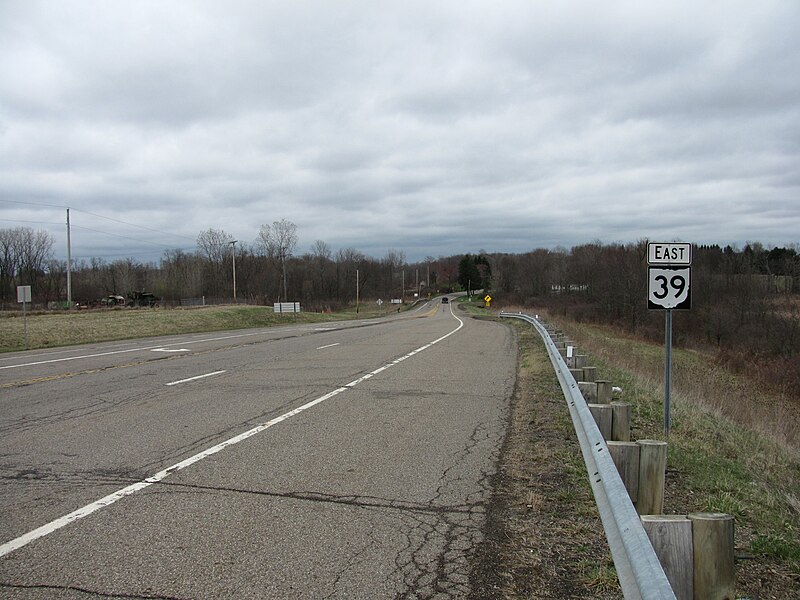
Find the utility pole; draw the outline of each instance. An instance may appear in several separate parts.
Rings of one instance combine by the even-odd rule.
[[[233,286],[233,294],[234,304],[236,304],[237,295],[236,292],[236,275],[235,252],[235,245],[238,240],[234,240],[230,242],[232,249],[232,264]]]
[[[71,242],[70,219],[70,210],[68,207],[66,210],[67,256],[67,304],[68,308],[72,309],[72,298],[71,275]]]
[[[356,269],[356,313],[358,316],[359,310],[359,271],[360,270]]]

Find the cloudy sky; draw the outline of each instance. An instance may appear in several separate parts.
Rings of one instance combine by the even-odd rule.
[[[255,241],[260,225],[285,218],[298,224],[300,253],[320,239],[336,249],[350,246],[379,258],[395,247],[411,260],[478,250],[518,252],[594,241],[679,240],[701,243],[786,245],[800,240],[800,1],[585,1],[258,1],[0,0],[0,228],[24,226],[51,231],[59,257],[66,255],[65,207],[71,207],[73,256],[157,260],[166,248],[194,249],[197,235],[208,228],[223,229],[245,244]]]

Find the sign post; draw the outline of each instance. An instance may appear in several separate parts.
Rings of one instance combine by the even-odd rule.
[[[23,304],[24,330],[24,344],[25,350],[28,350],[28,341],[27,318],[27,303],[31,302],[31,286],[17,286],[17,302]]]
[[[648,243],[648,309],[665,309],[665,374],[664,397],[664,432],[667,437],[670,431],[671,423],[672,336],[673,309],[686,310],[691,308],[690,284],[691,280],[691,243]]]

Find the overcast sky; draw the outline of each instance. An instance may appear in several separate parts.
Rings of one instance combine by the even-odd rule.
[[[245,244],[254,242],[260,225],[285,218],[298,224],[299,253],[321,239],[336,249],[350,246],[379,258],[391,247],[405,252],[409,260],[478,250],[516,252],[589,242],[672,241],[743,245],[747,240],[777,246],[800,242],[800,2],[796,0],[626,2],[524,1],[224,1],[0,0],[0,228],[25,226],[52,232],[58,256],[65,256],[65,206],[71,209],[73,255],[157,260],[166,248],[194,249],[197,234],[210,228],[223,229]]]

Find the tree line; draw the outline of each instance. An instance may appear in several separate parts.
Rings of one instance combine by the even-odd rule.
[[[237,240],[225,230],[211,228],[198,234],[196,251],[166,250],[158,262],[143,262],[130,258],[107,261],[99,257],[74,262],[71,269],[72,299],[82,305],[92,305],[110,295],[127,296],[135,291],[147,291],[159,297],[163,306],[178,306],[203,299],[206,303],[233,302],[235,267],[236,301],[268,305],[278,301],[300,301],[307,310],[336,309],[354,302],[357,295],[371,301],[456,290],[459,257],[430,258],[409,264],[403,251],[391,248],[380,258],[370,257],[351,246],[334,250],[326,241],[316,240],[308,252],[296,255],[298,236],[295,223],[283,219],[260,227],[257,237],[251,242]],[[35,304],[44,307],[62,306],[66,300],[66,262],[53,257],[53,239],[48,232],[18,228],[0,230],[0,305],[15,309],[15,285],[31,285]]]
[[[259,304],[299,300],[308,311],[334,310],[355,303],[357,293],[363,302],[465,290],[491,290],[496,306],[513,305],[547,308],[575,319],[610,324],[655,341],[663,338],[663,312],[647,309],[647,240],[625,244],[589,243],[567,248],[537,249],[519,254],[478,252],[474,254],[432,257],[409,263],[403,251],[390,248],[382,258],[371,257],[350,246],[336,250],[322,240],[316,240],[305,254],[295,254],[298,238],[296,225],[284,219],[262,227],[253,242],[238,241],[225,231],[212,228],[198,234],[196,251],[167,250],[157,263],[144,263],[130,258],[108,262],[99,257],[80,261],[72,267],[73,299],[85,304],[112,294],[128,295],[132,291],[147,291],[159,297],[163,305],[179,306],[205,297],[206,303],[233,301],[233,264],[235,259],[237,301]],[[766,381],[792,381],[795,390],[800,389],[800,256],[797,245],[768,248],[757,242],[740,247],[696,244],[693,248],[691,310],[678,312],[674,325],[675,344],[700,344],[717,349],[717,357],[738,369],[757,364]],[[16,309],[15,285],[32,285],[34,303],[44,307],[57,305],[66,299],[66,263],[53,257],[53,238],[47,232],[22,227],[0,230],[0,304]]]

